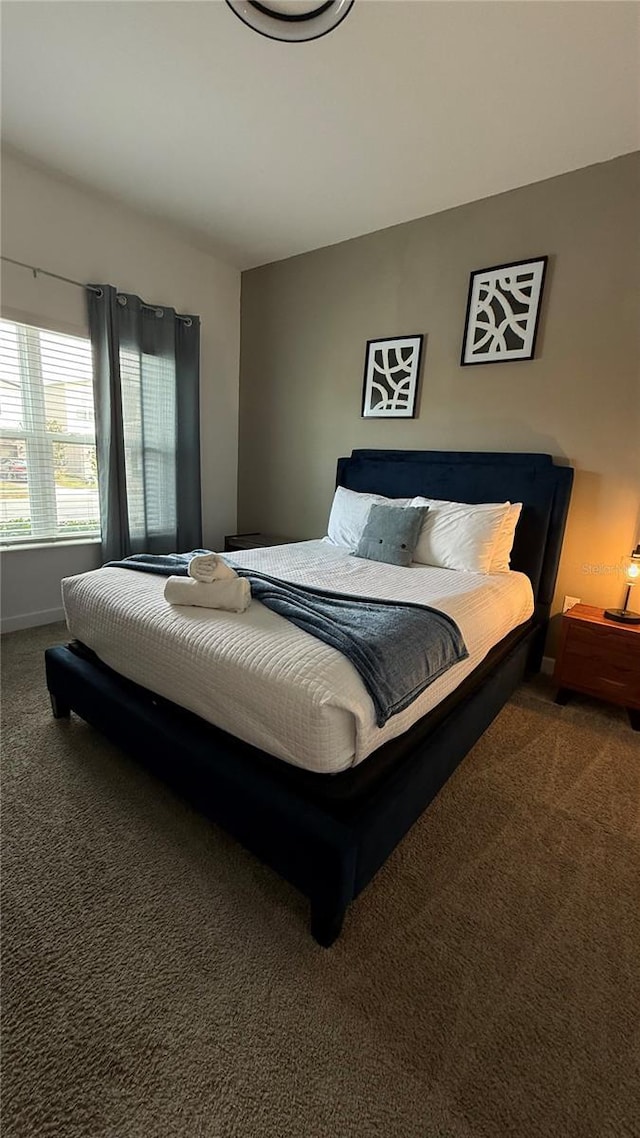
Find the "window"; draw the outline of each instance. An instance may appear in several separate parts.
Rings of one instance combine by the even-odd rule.
[[[120,366],[129,531],[132,541],[145,543],[149,537],[163,538],[175,532],[177,512],[176,497],[176,414],[175,371],[173,361],[144,352],[139,353],[128,348],[120,348]]]
[[[51,542],[100,537],[91,358],[89,339],[57,333],[0,319],[0,545]]]

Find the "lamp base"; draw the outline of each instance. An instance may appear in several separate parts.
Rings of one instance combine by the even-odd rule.
[[[640,614],[626,609],[606,609],[604,612],[604,616],[614,621],[630,624],[640,624]]]

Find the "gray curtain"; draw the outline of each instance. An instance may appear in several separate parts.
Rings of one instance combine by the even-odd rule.
[[[199,317],[177,315],[172,308],[146,305],[135,295],[117,293],[113,286],[101,285],[87,289],[90,334],[92,346],[100,508],[104,560],[114,560],[139,552],[159,553],[190,550],[201,546],[201,506],[199,416]]]

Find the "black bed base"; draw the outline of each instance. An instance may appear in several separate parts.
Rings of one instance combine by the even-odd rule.
[[[401,747],[396,740],[365,761],[373,775],[349,780],[354,771],[338,775],[309,774],[268,756],[121,676],[73,646],[51,648],[45,653],[47,681],[54,715],[59,719],[74,712],[159,776],[308,897],[311,904],[311,933],[318,943],[328,948],[339,936],[348,904],[358,896],[510,697],[529,668],[538,666],[543,626],[532,621],[506,638],[493,654],[491,666],[464,683],[443,714],[428,716],[404,735]],[[328,785],[334,793],[320,793]]]

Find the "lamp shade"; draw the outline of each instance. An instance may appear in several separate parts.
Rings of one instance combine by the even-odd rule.
[[[630,556],[626,569],[627,581],[631,584],[640,583],[640,544],[638,544]]]

